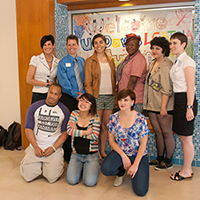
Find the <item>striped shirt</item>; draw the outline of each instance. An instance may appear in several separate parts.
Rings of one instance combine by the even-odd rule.
[[[89,139],[90,141],[89,151],[92,152],[98,151],[98,138],[100,131],[100,119],[98,114],[91,118],[89,124],[88,123],[88,128],[92,128],[92,133],[88,135],[83,135],[83,130],[81,130],[75,129],[70,127],[69,124],[71,122],[77,123],[79,116],[80,111],[78,110],[74,110],[76,111],[72,111],[67,127],[67,131],[68,135],[72,136],[72,139],[71,144],[73,153],[76,153],[76,151],[74,147],[74,138],[77,137],[82,137],[86,139]]]

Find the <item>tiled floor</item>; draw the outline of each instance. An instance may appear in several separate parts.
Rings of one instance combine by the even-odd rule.
[[[30,183],[26,183],[21,176],[19,172],[19,165],[24,155],[24,151],[11,151],[0,148],[0,199],[4,200],[60,200],[64,199],[71,200],[122,200],[131,199],[138,200],[136,199],[153,200],[200,200],[199,189],[200,191],[200,168],[193,168],[194,176],[192,180],[188,181],[185,180],[180,182],[172,181],[169,177],[172,172],[179,170],[182,166],[174,166],[171,170],[155,171],[151,166],[150,171],[150,184],[149,191],[145,197],[139,197],[135,195],[131,188],[130,181],[130,177],[126,176],[124,183],[121,187],[114,187],[112,184],[115,177],[105,177],[100,172],[97,184],[95,187],[90,188],[83,185],[82,181],[75,186],[71,186],[67,183],[65,178],[66,170],[60,179],[55,184],[49,184],[44,178],[40,178]]]

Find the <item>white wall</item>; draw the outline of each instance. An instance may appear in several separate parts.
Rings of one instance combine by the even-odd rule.
[[[4,128],[8,128],[9,124],[10,124],[14,121],[20,122],[20,113],[19,92],[18,69],[17,46],[17,41],[16,18],[16,9],[15,0],[0,0],[0,58],[0,123]]]

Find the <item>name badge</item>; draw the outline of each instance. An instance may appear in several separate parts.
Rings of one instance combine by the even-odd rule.
[[[66,68],[67,67],[71,67],[71,63],[65,63]]]
[[[161,88],[161,84],[156,82],[153,80],[152,81],[150,85],[152,88],[153,89],[158,92]]]

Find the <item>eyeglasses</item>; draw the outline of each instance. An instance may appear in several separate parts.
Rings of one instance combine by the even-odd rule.
[[[84,99],[79,99],[79,102],[88,104],[92,104],[92,103]]]

